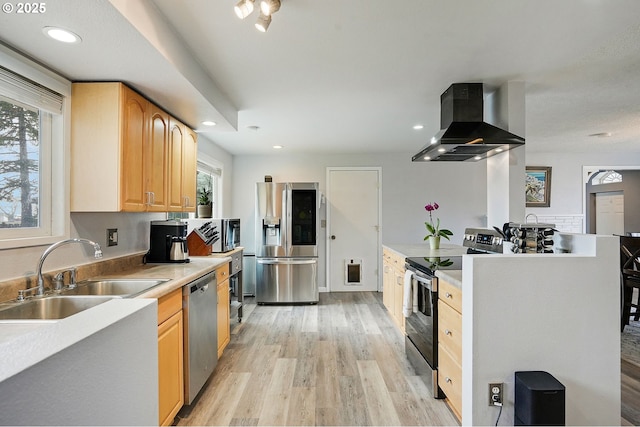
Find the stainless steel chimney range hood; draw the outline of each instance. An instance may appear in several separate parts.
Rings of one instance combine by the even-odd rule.
[[[450,86],[441,96],[441,129],[411,160],[415,162],[436,161],[479,161],[524,144],[524,138],[499,128],[484,121],[484,91],[482,83],[457,83]]]

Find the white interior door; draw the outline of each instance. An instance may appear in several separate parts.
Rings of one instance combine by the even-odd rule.
[[[327,283],[329,291],[377,291],[379,287],[380,242],[381,190],[381,168],[327,168],[328,191],[327,195],[328,245]]]
[[[624,235],[624,196],[622,192],[606,192],[604,193],[596,193],[596,234],[611,235]]]

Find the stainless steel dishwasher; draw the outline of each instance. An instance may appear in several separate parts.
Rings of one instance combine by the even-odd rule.
[[[215,272],[212,272],[184,286],[183,291],[184,327],[185,405],[190,405],[212,373],[217,363],[217,284]]]

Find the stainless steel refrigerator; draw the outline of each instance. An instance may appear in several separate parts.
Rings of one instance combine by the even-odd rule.
[[[318,254],[319,202],[318,183],[282,183],[265,182],[256,184],[256,299],[257,304],[282,303],[318,303]]]

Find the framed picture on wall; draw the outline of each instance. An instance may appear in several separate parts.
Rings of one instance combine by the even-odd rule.
[[[551,176],[551,167],[526,166],[526,178],[525,187],[526,207],[550,207]]]

